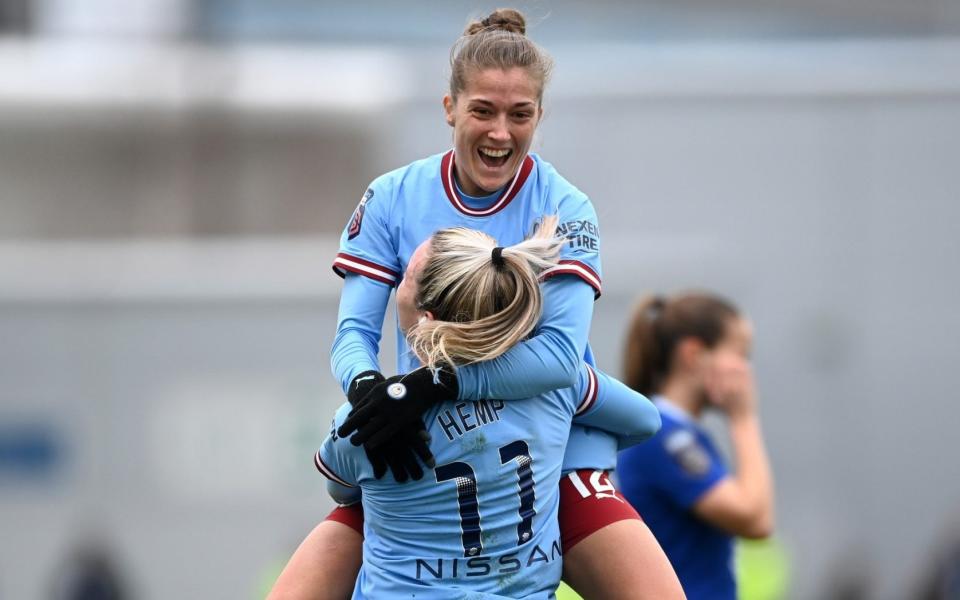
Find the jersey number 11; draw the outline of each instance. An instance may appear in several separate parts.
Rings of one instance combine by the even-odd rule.
[[[478,556],[483,551],[476,476],[473,468],[467,462],[453,462],[435,467],[435,472],[437,483],[452,480],[456,483],[462,534],[461,538],[465,557]],[[517,460],[518,491],[520,502],[519,510],[520,522],[517,527],[517,545],[521,545],[532,539],[532,522],[534,514],[535,490],[532,469],[532,461],[527,443],[522,440],[517,440],[499,448],[501,465]]]

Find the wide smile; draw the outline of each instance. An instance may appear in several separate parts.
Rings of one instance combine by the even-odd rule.
[[[477,149],[477,154],[483,164],[490,169],[500,169],[509,161],[513,153],[512,149],[501,149],[489,147],[481,147]]]

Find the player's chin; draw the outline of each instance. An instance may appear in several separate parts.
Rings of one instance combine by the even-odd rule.
[[[478,185],[483,189],[491,193],[503,187],[509,183],[516,173],[518,166],[509,162],[505,164],[497,167],[491,167],[481,163],[478,167],[477,171],[478,175],[477,180]]]

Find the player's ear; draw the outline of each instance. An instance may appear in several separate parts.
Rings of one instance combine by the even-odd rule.
[[[435,320],[433,313],[430,311],[423,311],[417,322],[420,323],[427,321],[431,321]]]
[[[445,119],[448,125],[453,126],[455,122],[454,115],[455,102],[449,94],[445,94],[442,101],[445,113]]]

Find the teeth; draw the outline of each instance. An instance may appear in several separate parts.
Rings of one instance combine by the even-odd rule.
[[[497,149],[480,148],[480,152],[490,157],[495,158],[501,158],[506,156],[510,153],[510,149],[495,150]]]

